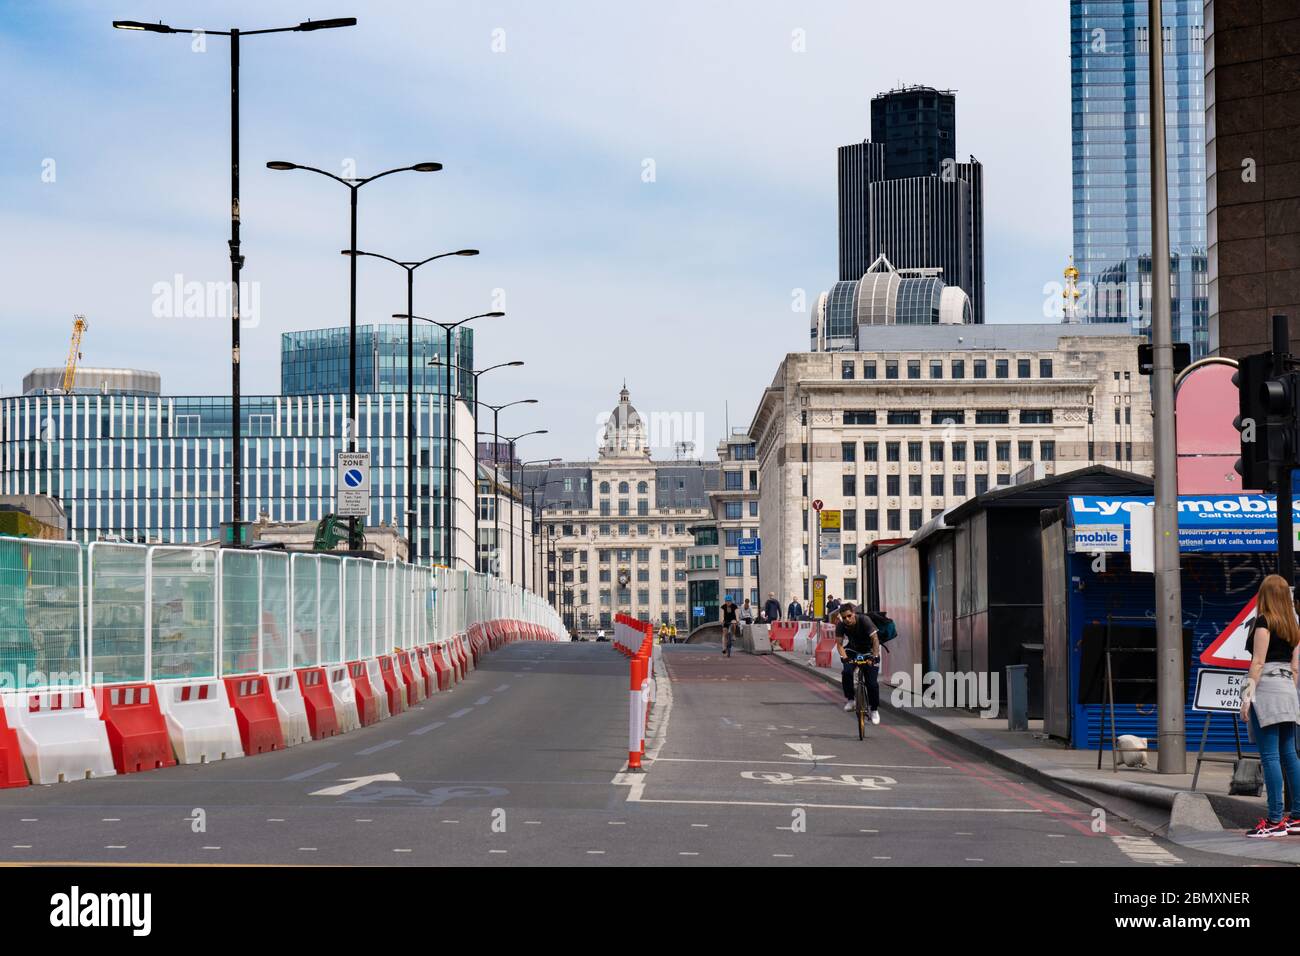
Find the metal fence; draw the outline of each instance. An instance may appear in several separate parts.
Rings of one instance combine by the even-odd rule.
[[[528,621],[563,635],[561,619],[540,597],[483,574],[330,555],[95,542],[89,545],[0,536],[0,691],[213,677],[274,671],[362,659],[426,643],[444,641],[479,622],[496,619]]]

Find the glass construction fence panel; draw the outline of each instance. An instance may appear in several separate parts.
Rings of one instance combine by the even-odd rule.
[[[97,542],[90,544],[0,536],[0,690],[195,679],[279,671],[361,659],[446,640],[491,617],[540,623],[558,635],[564,633],[557,614],[539,597],[482,574],[323,554]]]

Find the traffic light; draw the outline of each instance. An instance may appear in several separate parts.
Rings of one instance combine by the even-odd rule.
[[[1242,358],[1232,379],[1239,389],[1239,413],[1233,424],[1240,434],[1241,457],[1233,467],[1242,477],[1244,488],[1271,491],[1276,489],[1279,477],[1294,469],[1300,448],[1300,436],[1297,432],[1297,403],[1300,399],[1300,372],[1274,374],[1275,358],[1271,353],[1262,353]]]

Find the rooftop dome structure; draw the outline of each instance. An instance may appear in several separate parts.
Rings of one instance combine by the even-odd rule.
[[[623,458],[632,457],[650,459],[650,450],[647,440],[645,425],[640,415],[630,402],[630,395],[625,383],[619,394],[619,403],[613,410],[606,421],[599,455],[600,458]]]

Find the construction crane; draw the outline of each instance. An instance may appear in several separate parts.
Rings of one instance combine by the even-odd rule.
[[[74,382],[77,366],[82,357],[81,350],[82,335],[87,328],[86,316],[82,314],[75,314],[70,349],[66,363],[64,376],[62,382],[62,390],[65,394],[70,392]]]

